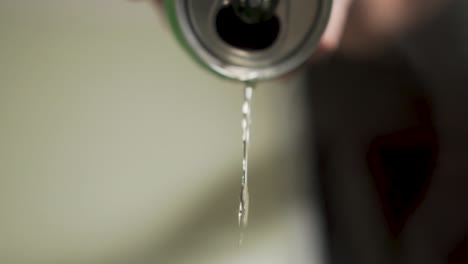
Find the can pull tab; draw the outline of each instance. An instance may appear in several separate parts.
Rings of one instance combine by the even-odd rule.
[[[238,17],[245,23],[250,24],[254,24],[266,21],[272,18],[275,14],[275,12],[279,2],[279,0],[232,0],[231,3]]]

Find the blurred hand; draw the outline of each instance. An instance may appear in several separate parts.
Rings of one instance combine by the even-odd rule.
[[[332,51],[340,47],[345,53],[352,53],[360,55],[364,55],[379,49],[389,43],[389,38],[397,37],[403,33],[424,23],[438,12],[442,10],[443,6],[451,2],[453,0],[350,0],[334,0],[335,7],[332,12],[330,24],[324,37],[326,51]]]
[[[409,29],[414,26],[419,24],[439,10],[443,4],[446,4],[452,0],[334,0],[332,11],[329,23],[319,46],[318,53],[325,54],[332,52],[339,48],[343,49],[345,52],[358,53],[360,54],[373,51],[385,45],[389,37]],[[152,0],[160,12],[163,8],[163,0]]]

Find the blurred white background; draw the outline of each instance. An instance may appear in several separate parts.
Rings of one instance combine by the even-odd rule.
[[[286,263],[319,262],[317,225],[312,225],[310,217],[299,200],[294,198],[295,173],[287,165],[291,155],[287,147],[294,134],[293,81],[283,84],[263,84],[255,94],[251,162],[251,227],[248,232],[246,246],[238,250],[237,209],[241,171],[240,110],[242,95],[241,85],[216,78],[193,63],[163,26],[149,2],[114,1],[2,0],[0,4],[0,263],[177,263]]]

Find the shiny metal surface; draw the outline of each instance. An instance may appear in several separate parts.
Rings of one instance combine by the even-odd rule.
[[[217,0],[176,0],[177,15],[182,32],[190,47],[201,60],[213,70],[226,77],[242,81],[272,79],[285,74],[295,69],[305,62],[313,53],[327,24],[333,0],[281,0],[276,10],[276,15],[280,21],[281,27],[278,38],[271,46],[263,50],[257,51],[246,50],[234,47],[223,41],[219,36],[216,30],[216,17],[220,9],[226,5],[229,1]]]

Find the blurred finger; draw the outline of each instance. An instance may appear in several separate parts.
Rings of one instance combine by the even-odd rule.
[[[165,12],[164,1],[165,0],[151,0],[152,3],[155,8],[157,16],[158,16],[159,20],[163,25],[164,28],[167,28],[168,24],[167,19],[167,13]]]
[[[353,0],[335,0],[333,4],[330,20],[325,31],[320,44],[319,49],[319,53],[325,52],[329,52],[337,49],[340,43],[342,36],[346,23],[350,6]]]

